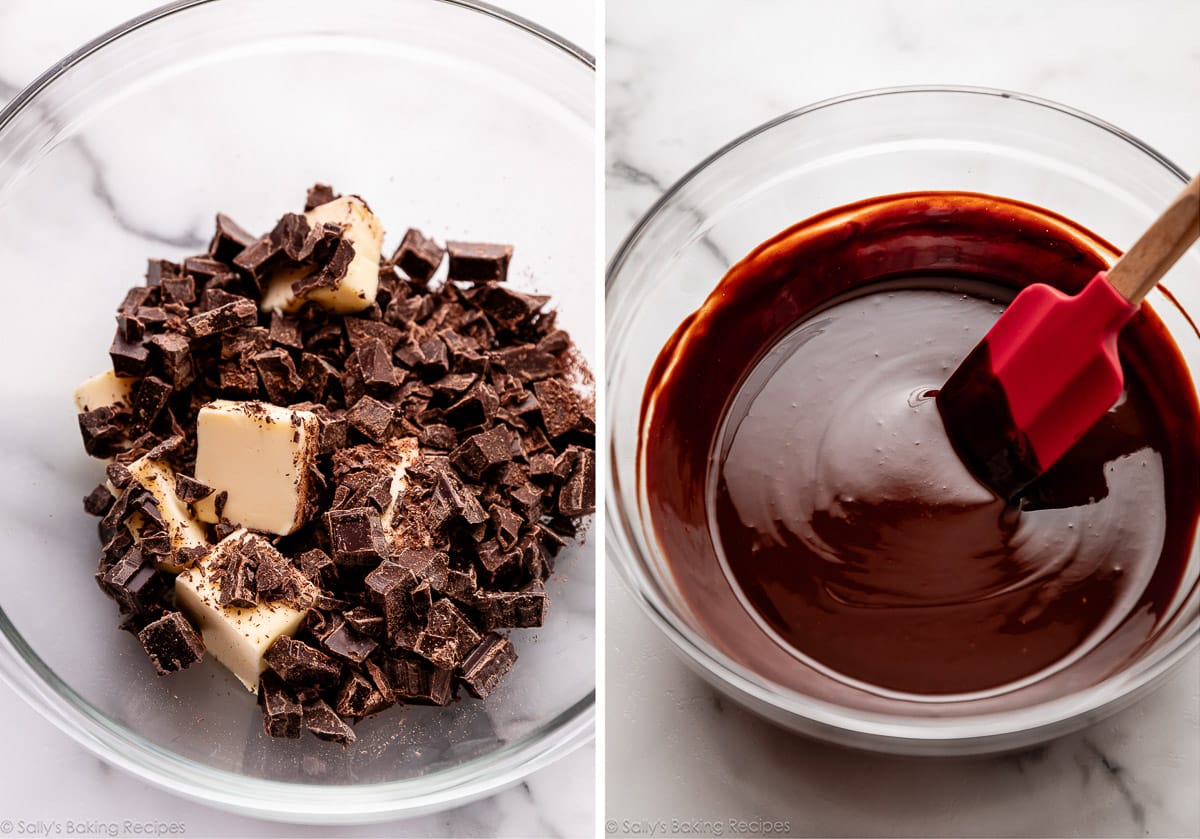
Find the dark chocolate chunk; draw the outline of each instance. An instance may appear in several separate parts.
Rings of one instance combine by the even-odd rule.
[[[285,213],[278,221],[276,225],[269,235],[272,246],[284,252],[290,260],[297,262],[301,261],[302,253],[306,251],[305,245],[311,228],[305,215],[293,213]]]
[[[183,447],[185,442],[183,436],[179,435],[172,435],[162,440],[146,451],[144,457],[149,460],[169,460],[174,456],[178,454]]]
[[[133,479],[132,475],[129,470],[124,464],[118,463],[111,463],[107,465],[105,470],[107,479],[111,482],[116,489],[123,490],[128,487]]]
[[[133,314],[123,313],[119,313],[117,316],[118,331],[124,338],[126,342],[135,343],[141,342],[145,334],[145,324]]]
[[[460,678],[470,693],[477,698],[484,699],[488,697],[515,663],[517,658],[515,650],[510,640],[494,632],[489,632],[464,659],[460,667]]]
[[[401,331],[381,322],[364,319],[360,317],[347,317],[344,322],[347,339],[351,347],[357,350],[365,344],[372,341],[378,341],[382,343],[389,355],[395,350],[403,336]]]
[[[318,206],[331,202],[340,196],[335,192],[331,186],[323,183],[315,183],[307,192],[305,207],[306,212],[313,209]]]
[[[444,342],[436,337],[431,337],[420,343],[419,348],[421,358],[418,367],[422,375],[429,379],[444,377],[449,372],[450,364],[448,350]]]
[[[146,286],[153,287],[159,287],[164,279],[178,278],[183,272],[180,265],[163,259],[147,259],[147,269],[145,274]]]
[[[336,710],[338,714],[356,719],[362,718],[383,709],[385,705],[382,695],[366,677],[357,672],[351,672],[344,681],[339,691],[336,703]]]
[[[433,493],[428,504],[427,515],[431,527],[440,528],[455,520],[461,520],[470,525],[476,525],[487,521],[488,517],[474,492],[466,486],[448,469],[438,475]]]
[[[160,675],[185,669],[201,660],[203,656],[205,648],[202,638],[181,613],[172,612],[149,624],[138,633],[138,638]]]
[[[324,647],[336,655],[358,664],[362,663],[377,647],[377,643],[373,640],[360,634],[347,623],[344,623],[323,639]]]
[[[229,268],[221,262],[209,257],[197,257],[188,257],[184,264],[185,272],[203,285],[210,284],[214,278],[229,273]]]
[[[101,517],[110,510],[115,501],[115,497],[104,484],[98,484],[83,501],[84,511],[91,515]]]
[[[363,379],[368,388],[396,388],[400,383],[397,373],[392,363],[391,353],[379,339],[371,339],[358,346],[356,352]],[[444,347],[439,340],[439,345]]]
[[[325,359],[312,353],[304,352],[301,356],[301,361],[299,372],[304,384],[304,390],[315,399],[321,399],[325,397],[328,384],[331,379],[336,382],[340,376],[340,372],[335,366]]]
[[[519,591],[481,591],[476,601],[476,609],[481,619],[482,626],[489,631],[504,628],[520,628],[542,626],[548,599],[544,586],[540,580]]]
[[[190,351],[190,344],[184,336],[173,332],[167,332],[150,336],[147,341],[153,351],[157,364],[174,389],[181,389],[191,384],[194,379],[194,371]]]
[[[393,704],[397,698],[393,690],[391,682],[385,669],[373,659],[367,659],[363,664],[366,672],[385,703],[389,705]]]
[[[453,669],[436,667],[424,660],[414,656],[402,655],[388,659],[388,674],[392,689],[397,699],[410,704],[422,704],[443,706],[449,704],[452,699],[453,677]]]
[[[391,407],[369,396],[362,396],[346,414],[346,419],[349,424],[370,439],[377,443],[384,443],[389,437],[389,431],[393,417],[393,411]]]
[[[161,285],[161,294],[164,304],[176,303],[188,306],[196,301],[196,293],[195,278],[189,274],[178,278],[164,279]]]
[[[433,240],[426,237],[417,229],[409,228],[392,258],[392,262],[403,271],[411,279],[423,287],[434,274],[444,258],[445,250],[436,244]]]
[[[343,237],[338,240],[335,248],[329,258],[320,269],[294,282],[291,287],[293,294],[300,296],[322,288],[336,288],[341,281],[346,275],[355,253],[353,245],[349,239]]]
[[[325,701],[319,699],[303,706],[303,721],[305,729],[320,739],[338,743],[344,746],[355,741],[356,737],[352,729],[344,723],[341,719]]]
[[[513,510],[523,515],[528,522],[533,523],[541,517],[541,500],[543,496],[543,491],[531,483],[527,483],[512,490],[509,496]]]
[[[259,238],[249,245],[232,259],[232,264],[256,280],[260,279],[275,267],[281,265],[284,260],[281,248],[268,235]]]
[[[471,293],[471,301],[485,312],[493,323],[504,330],[513,331],[532,322],[539,314],[549,298],[542,295],[531,295],[516,291],[506,286],[488,284]]]
[[[552,379],[534,383],[533,387],[541,408],[544,424],[548,435],[553,439],[563,436],[576,428],[580,421],[580,412],[578,395],[572,388],[558,380]]]
[[[175,495],[183,504],[192,504],[205,498],[213,493],[214,489],[182,473],[176,473],[175,478]]]
[[[253,608],[257,603],[257,587],[255,579],[255,564],[253,558],[239,551],[229,557],[220,572],[214,575],[219,586],[218,601],[222,607]]]
[[[272,312],[269,330],[270,341],[281,346],[296,349],[303,349],[304,345],[299,321],[291,317],[277,312]]]
[[[506,279],[513,248],[509,245],[448,241],[446,247],[449,257],[449,280],[477,283],[498,282]]]
[[[209,255],[216,259],[229,264],[241,252],[255,241],[255,237],[236,224],[232,219],[223,213],[219,213],[216,217],[216,228],[214,236],[209,245]]]
[[[510,374],[527,383],[548,378],[562,373],[561,366],[554,356],[530,345],[521,345],[500,350],[492,354],[494,359],[501,363]]]
[[[595,512],[595,462],[594,451],[576,446],[569,446],[555,463],[555,475],[567,475],[559,494],[558,507],[561,514],[568,517],[575,517]]]
[[[333,561],[339,565],[356,566],[377,564],[389,553],[389,546],[376,511],[368,507],[329,511],[324,517],[329,536]]]
[[[451,423],[460,428],[466,428],[482,425],[491,420],[499,406],[499,400],[494,390],[486,382],[478,382],[470,388],[460,400],[445,410],[446,417]]]
[[[506,551],[511,550],[515,545],[519,537],[523,519],[504,506],[493,505],[490,510],[492,522],[500,548]]]
[[[166,588],[161,574],[137,546],[124,555],[99,581],[101,586],[117,603],[122,612],[133,613],[140,613],[152,608],[158,596]]]
[[[478,480],[486,470],[496,465],[511,460],[513,440],[510,431],[502,426],[497,426],[489,430],[470,437],[451,453],[451,462],[461,473]]]
[[[111,457],[119,453],[126,438],[125,424],[128,415],[119,413],[112,407],[107,406],[77,415],[85,452],[94,457]]]
[[[193,316],[186,321],[189,332],[194,338],[201,338],[256,324],[257,318],[257,308],[253,302],[247,298],[240,298],[235,301]]]
[[[285,349],[275,349],[258,353],[251,358],[258,372],[259,379],[271,403],[282,406],[286,406],[304,385],[297,372],[290,354]]]
[[[132,421],[132,430],[137,434],[147,431],[166,405],[173,390],[169,384],[154,376],[148,376],[141,379],[134,387],[131,393]]]
[[[343,616],[347,624],[363,635],[372,638],[382,637],[385,628],[383,616],[363,606],[357,606],[346,611]]]
[[[276,640],[264,656],[266,663],[292,688],[328,687],[338,683],[341,673],[341,665],[328,655],[309,645],[285,635]]]
[[[457,436],[452,428],[446,425],[434,423],[421,428],[418,439],[421,447],[449,451],[457,445]]]
[[[304,552],[298,557],[301,572],[309,581],[320,587],[330,586],[337,578],[336,567],[331,558],[322,549],[315,548]]]
[[[303,713],[301,705],[277,674],[268,669],[263,672],[260,678],[258,696],[262,710],[265,732],[272,737],[295,739],[301,737]]]
[[[451,400],[458,398],[468,390],[478,379],[477,374],[449,374],[430,384],[430,388],[434,393]]]
[[[140,376],[145,372],[149,358],[149,350],[143,341],[130,342],[126,339],[122,331],[118,329],[109,350],[114,372],[119,376],[132,377]]]
[[[438,667],[456,667],[480,640],[480,635],[463,612],[449,600],[443,599],[434,604],[427,615],[425,625],[414,647],[414,651]]]

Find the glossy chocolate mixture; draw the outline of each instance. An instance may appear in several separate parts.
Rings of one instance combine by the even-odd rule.
[[[1200,513],[1200,412],[1186,367],[1160,320],[1146,307],[1122,333],[1120,344],[1127,395],[1068,456],[1013,504],[1005,504],[969,475],[947,440],[933,397],[1021,286],[1039,280],[1075,292],[1116,256],[1109,245],[1067,221],[1036,208],[988,196],[927,192],[875,199],[812,218],[761,246],[727,274],[702,308],[681,326],[658,359],[644,398],[642,459],[653,524],[681,593],[723,651],[759,673],[797,687],[810,687],[826,670],[877,688],[916,694],[961,694],[1008,685],[1053,667],[1091,667],[1074,684],[1099,678],[1145,644],[1183,577]]]

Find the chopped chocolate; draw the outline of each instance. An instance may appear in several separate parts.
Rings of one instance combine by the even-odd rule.
[[[449,451],[457,445],[457,436],[452,428],[446,425],[436,423],[425,426],[420,430],[419,443],[421,447]]]
[[[449,600],[440,600],[429,610],[425,625],[414,647],[414,651],[438,667],[452,668],[458,665],[466,655],[480,641],[480,636],[464,613]]]
[[[363,606],[357,606],[346,611],[343,616],[347,624],[363,635],[372,638],[379,638],[384,632],[384,618],[379,614]]]
[[[130,377],[141,376],[145,371],[149,358],[149,350],[142,340],[132,342],[126,339],[122,331],[118,329],[109,350],[114,372],[119,376]]]
[[[159,287],[164,279],[176,278],[183,273],[180,265],[163,259],[147,259],[147,269],[145,274],[146,286],[153,287]]]
[[[138,434],[147,431],[166,405],[172,391],[171,386],[157,377],[148,376],[143,378],[135,385],[131,394],[132,416],[132,430]]]
[[[336,566],[331,558],[322,549],[315,548],[304,552],[298,558],[301,572],[311,582],[320,587],[331,585],[337,578]]]
[[[276,345],[299,350],[305,349],[299,321],[293,318],[278,312],[272,312],[269,330],[270,340]]]
[[[186,321],[189,332],[194,338],[201,338],[256,324],[257,308],[253,302],[245,297],[238,300],[190,317]]]
[[[339,372],[335,366],[325,359],[312,353],[304,352],[301,356],[299,372],[304,384],[304,390],[315,399],[321,399],[325,397],[328,383],[331,378],[336,382],[339,376]]]
[[[483,627],[489,631],[504,628],[520,628],[541,626],[544,620],[547,598],[544,586],[539,580],[519,591],[481,591],[476,600],[476,609],[482,620]]]
[[[353,566],[372,565],[379,563],[390,551],[377,511],[367,507],[351,509],[329,511],[324,517],[328,532],[333,560],[339,565]]]
[[[455,425],[461,428],[482,425],[491,420],[499,406],[499,400],[494,390],[485,382],[478,382],[470,388],[464,396],[446,410],[446,417]]]
[[[444,706],[453,700],[453,669],[437,667],[422,659],[408,654],[389,659],[388,677],[396,699],[411,704],[420,704]]]
[[[360,665],[376,648],[378,644],[369,638],[361,635],[347,623],[343,623],[335,630],[323,639],[324,646],[332,653]]]
[[[255,241],[255,237],[236,224],[229,216],[219,212],[216,217],[216,230],[208,250],[210,256],[224,263],[231,263],[236,256],[248,247]]]
[[[208,257],[199,256],[188,258],[184,264],[185,272],[203,285],[207,285],[216,277],[229,273],[228,266],[219,261]]]
[[[328,259],[320,269],[294,282],[291,287],[294,295],[301,296],[322,288],[335,288],[346,275],[354,256],[354,248],[349,239],[342,237],[337,240],[336,246]]]
[[[193,504],[207,497],[213,493],[214,489],[182,473],[175,473],[175,495],[183,504]]]
[[[245,248],[232,260],[232,264],[256,280],[260,279],[283,262],[281,249],[268,234],[259,238]]]
[[[534,383],[533,387],[540,406],[547,434],[553,439],[563,436],[576,428],[580,421],[579,399],[574,390],[559,380],[551,379]]]
[[[115,501],[115,497],[104,484],[98,484],[83,501],[84,511],[93,516],[102,517],[110,510]]]
[[[334,659],[314,647],[285,635],[280,637],[264,655],[264,661],[290,686],[297,689],[311,687],[328,687],[337,683],[340,679],[341,667]]]
[[[360,719],[382,709],[385,703],[381,694],[367,678],[360,673],[351,671],[343,682],[336,701],[336,710],[338,714],[355,719]]]
[[[390,352],[379,339],[370,339],[358,346],[356,352],[363,379],[368,388],[377,391],[381,388],[396,388],[400,383],[397,372],[392,363]],[[445,347],[438,341],[439,346]]]
[[[269,235],[272,246],[284,252],[288,258],[295,262],[301,261],[310,230],[310,226],[307,219],[304,215],[290,212],[283,215]]]
[[[472,302],[481,308],[497,326],[504,330],[512,332],[531,323],[539,314],[549,298],[545,296],[525,294],[505,286],[490,284],[476,289],[471,296]]]
[[[313,209],[318,206],[331,202],[340,196],[335,192],[331,186],[323,183],[315,183],[307,192],[305,207],[306,212]]]
[[[303,382],[298,375],[290,354],[285,349],[275,349],[261,352],[253,356],[253,362],[258,372],[259,378],[270,402],[285,407],[303,386]]]
[[[126,438],[125,428],[127,415],[123,415],[111,407],[105,406],[78,415],[78,421],[86,453],[94,457],[111,457],[119,453]]]
[[[527,483],[512,490],[509,496],[512,504],[512,509],[523,515],[527,521],[531,523],[541,517],[541,500],[543,496],[543,491],[531,483]]]
[[[98,580],[102,589],[116,601],[121,611],[127,613],[140,613],[154,607],[154,602],[165,587],[161,574],[152,563],[147,561],[140,547],[134,547]]]
[[[171,384],[173,389],[181,389],[191,384],[194,378],[194,369],[191,358],[189,341],[182,335],[172,332],[168,332],[150,336],[147,341],[153,351],[156,363]]]
[[[519,537],[523,521],[521,517],[513,513],[510,508],[494,505],[489,510],[499,546],[503,550],[508,551],[514,547]]]
[[[432,527],[439,528],[455,520],[461,520],[470,525],[482,524],[488,517],[474,492],[468,488],[450,470],[444,470],[437,476],[435,488],[428,504],[427,516]]]
[[[195,302],[196,298],[196,288],[195,279],[192,275],[188,274],[181,277],[164,279],[161,284],[161,295],[164,304],[181,304],[186,306]]]
[[[179,611],[174,611],[149,624],[138,633],[138,638],[160,676],[185,669],[201,660],[205,651],[205,647],[200,635]]]
[[[293,739],[301,737],[303,714],[302,707],[295,697],[276,673],[268,669],[261,674],[258,694],[263,716],[264,729],[269,736]]]
[[[507,245],[448,241],[446,247],[449,257],[449,280],[475,283],[498,282],[506,280],[513,249],[511,245]]]
[[[401,331],[384,323],[360,318],[347,318],[344,323],[347,339],[351,347],[355,350],[372,341],[378,341],[384,345],[386,352],[390,355],[396,348],[403,336]]]
[[[511,460],[513,443],[510,431],[502,426],[498,426],[470,437],[451,453],[451,463],[462,473],[478,480],[486,470],[494,466]]]
[[[218,602],[223,607],[252,608],[257,604],[257,588],[255,580],[255,562],[253,558],[239,551],[228,558],[227,562],[215,577],[219,587]]]
[[[389,429],[392,423],[393,411],[388,405],[369,396],[362,396],[346,414],[346,419],[350,426],[354,428],[370,439],[377,443],[385,443],[389,437]]]
[[[423,286],[428,282],[442,262],[446,251],[431,239],[426,237],[418,229],[410,228],[405,234],[401,243],[392,257],[392,262],[403,271],[410,279]]]
[[[397,698],[393,690],[391,682],[385,670],[374,659],[367,659],[363,665],[374,686],[378,690],[383,701],[389,705],[394,703]]]
[[[595,512],[595,459],[593,450],[570,446],[559,459],[568,459],[569,475],[559,491],[558,506],[559,511],[563,516],[576,517]]]
[[[355,741],[356,737],[352,729],[344,723],[341,719],[325,701],[319,699],[303,706],[303,721],[305,729],[320,739],[338,743],[344,746]]]
[[[489,632],[465,658],[460,666],[460,678],[470,693],[477,698],[485,700],[515,663],[517,658],[515,650],[510,640],[494,632]]]

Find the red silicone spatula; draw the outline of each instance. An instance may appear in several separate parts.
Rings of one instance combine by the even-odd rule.
[[[1200,236],[1200,178],[1199,174],[1108,272],[1099,272],[1080,293],[1071,297],[1039,282],[1022,290],[983,339],[954,372],[936,399],[950,438],[962,459],[975,475],[1005,499],[1011,500],[1069,450],[1119,399],[1124,382],[1117,346],[1118,333],[1161,277]]]

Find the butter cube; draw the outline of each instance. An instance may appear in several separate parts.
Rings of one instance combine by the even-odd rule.
[[[316,488],[310,469],[317,458],[319,446],[319,421],[315,414],[307,411],[291,410],[265,403],[218,400],[200,408],[197,424],[198,442],[195,479],[214,489],[214,493],[194,505],[201,521],[216,523],[219,519],[216,508],[217,497],[224,492],[227,496],[221,515],[236,525],[280,535],[290,534],[303,525],[314,513]]]
[[[119,377],[110,369],[88,379],[81,383],[74,391],[74,401],[78,412],[88,412],[103,407],[122,405],[126,406],[130,405],[130,394],[133,386],[139,379],[126,377]]]
[[[354,246],[354,256],[344,277],[336,287],[315,289],[298,296],[293,294],[290,286],[304,275],[294,270],[282,271],[269,280],[260,307],[262,311],[296,312],[306,301],[313,300],[328,311],[339,313],[353,313],[367,308],[374,302],[378,286],[378,278],[384,232],[378,220],[361,199],[354,196],[344,196],[305,212],[305,217],[313,228],[328,222],[344,226],[346,239]]]
[[[195,566],[180,573],[174,582],[177,605],[198,625],[207,650],[214,658],[228,669],[252,692],[257,692],[259,677],[266,666],[263,656],[280,636],[296,634],[308,612],[315,592],[309,584],[299,603],[259,602],[252,608],[219,605],[220,585],[215,578],[214,565],[236,552],[244,551],[246,541],[254,541],[254,551],[271,553],[281,562],[287,562],[264,538],[240,528],[220,542]]]
[[[175,474],[168,464],[143,457],[128,465],[128,469],[134,479],[154,497],[156,503],[173,548],[172,555],[165,556],[157,564],[159,568],[176,574],[182,569],[173,559],[174,552],[181,548],[209,547],[205,527],[193,517],[186,504],[180,501],[175,493]],[[140,514],[134,514],[131,518],[132,529],[136,539],[140,530]]]

